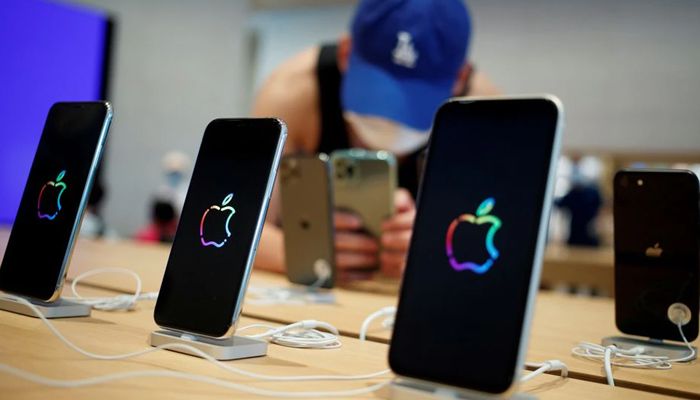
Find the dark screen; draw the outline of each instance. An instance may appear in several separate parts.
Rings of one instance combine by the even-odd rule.
[[[159,326],[217,337],[226,334],[232,324],[237,303],[244,294],[242,286],[247,278],[248,268],[252,263],[251,247],[259,233],[256,229],[267,209],[266,189],[276,173],[276,158],[283,128],[277,119],[255,120],[214,120],[206,129],[199,152],[155,309],[155,320]]]
[[[556,104],[547,100],[516,100],[451,102],[441,108],[437,115],[428,153],[413,236],[408,258],[390,352],[390,363],[395,372],[401,375],[482,391],[497,393],[507,390],[514,378],[528,294],[554,143],[558,114]],[[451,257],[448,243],[451,234]]]
[[[682,341],[677,326],[668,320],[667,311],[670,305],[677,302],[686,304],[695,318],[698,314],[698,267],[698,180],[690,171],[636,171],[632,170],[619,172],[615,178],[614,219],[616,323],[621,332],[658,339]],[[698,335],[698,321],[694,318],[683,328],[687,339],[693,341]]]
[[[101,152],[100,136],[108,122],[108,106],[104,103],[58,103],[51,107],[30,171],[0,270],[0,290],[46,301],[51,300],[60,284],[72,245],[92,182],[92,173]],[[14,132],[16,136],[23,132]]]

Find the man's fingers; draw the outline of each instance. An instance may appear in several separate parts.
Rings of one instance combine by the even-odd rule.
[[[382,230],[385,231],[406,230],[410,230],[412,229],[416,214],[416,209],[412,209],[395,215],[391,218],[387,220],[382,223]]]
[[[362,234],[340,231],[342,232],[336,232],[335,237],[335,245],[337,251],[348,251],[366,253],[373,253],[377,252],[379,247],[376,239],[366,235]]]
[[[383,251],[380,256],[381,271],[384,275],[392,277],[400,277],[402,274],[405,267],[405,259],[406,254],[402,252]]]
[[[410,245],[411,236],[412,232],[409,230],[403,230],[401,231],[387,232],[382,235],[381,239],[381,243],[384,248],[393,250],[397,250],[402,252],[406,252]]]
[[[362,223],[361,219],[357,216],[353,214],[345,212],[334,212],[334,225],[336,230],[357,230],[362,228]]]
[[[336,254],[336,264],[339,269],[348,269],[367,268],[367,269],[376,267],[377,263],[377,254],[371,254],[348,252],[340,252]]]
[[[394,200],[397,212],[400,213],[415,208],[415,203],[413,198],[410,192],[404,188],[398,188],[394,195]]]

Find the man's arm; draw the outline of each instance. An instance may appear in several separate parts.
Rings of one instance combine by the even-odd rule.
[[[318,113],[318,98],[315,71],[318,49],[307,50],[290,59],[278,67],[262,87],[255,100],[252,113],[252,117],[273,117],[282,119],[288,127],[288,138],[283,153],[285,155],[301,152],[308,153],[313,151],[320,124]],[[272,195],[255,262],[255,267],[278,272],[285,271],[284,245],[284,233],[278,225],[280,214],[280,199],[279,186],[277,181]]]
[[[469,93],[466,95],[471,96],[478,96],[499,95],[503,94],[490,79],[487,75],[477,69],[475,72],[474,70],[474,75],[471,79]]]

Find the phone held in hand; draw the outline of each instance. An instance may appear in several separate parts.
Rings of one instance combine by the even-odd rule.
[[[395,157],[386,151],[373,151],[361,149],[335,150],[331,155],[332,178],[334,203],[337,211],[344,211],[356,214],[361,219],[366,232],[376,238],[382,235],[381,224],[395,213],[394,196],[397,186],[397,167]]]
[[[310,286],[319,284],[323,288],[332,288],[335,281],[335,256],[333,212],[329,159],[325,153],[314,156],[290,156],[283,158],[280,168],[281,214],[282,227],[284,231],[284,238],[286,273],[289,280],[294,283]]]

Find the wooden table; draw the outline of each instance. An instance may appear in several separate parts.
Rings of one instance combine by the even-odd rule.
[[[551,287],[561,284],[573,286],[586,286],[610,297],[614,297],[614,253],[612,248],[596,248],[572,247],[559,244],[549,244],[546,249],[541,280],[542,284]]]
[[[571,348],[580,340],[596,341],[605,336],[617,334],[613,322],[613,302],[606,299],[584,299],[542,292],[538,299],[528,359],[534,361],[556,358],[568,363],[572,377],[604,383],[604,376],[600,364],[573,358],[570,354]],[[366,293],[343,289],[335,289],[336,304],[257,306],[247,304],[243,311],[244,316],[282,323],[289,323],[304,319],[317,319],[332,323],[345,335],[357,337],[364,318],[371,313],[385,306],[395,305],[396,299],[394,295]],[[74,277],[85,271],[105,267],[123,267],[138,272],[144,283],[144,291],[158,291],[169,252],[168,246],[136,244],[128,241],[108,242],[80,240],[77,247],[68,277]],[[697,361],[688,365],[677,365],[670,371],[632,370],[614,370],[617,385],[648,391],[678,395],[686,397],[700,396],[700,366]],[[89,278],[85,281],[92,287],[115,290],[121,292],[132,292],[134,284],[131,277],[119,275],[102,275]],[[255,271],[251,285],[291,286],[283,276]],[[387,343],[391,332],[380,329],[378,320],[370,331],[369,340]],[[396,291],[395,285],[384,291],[388,293]],[[151,320],[149,329],[155,328]]]
[[[162,274],[168,259],[170,246],[162,244],[145,244],[127,240],[106,241],[96,240],[78,240],[69,272],[69,279],[88,270],[106,267],[122,267],[138,271],[144,281],[146,291],[158,291],[162,278]],[[597,249],[568,247],[560,244],[550,244],[546,250],[541,281],[548,286],[554,286],[561,283],[577,286],[584,285],[613,296],[614,292],[614,258],[612,249],[608,248]],[[133,287],[133,280],[127,276],[115,276],[110,279],[110,287],[128,290]],[[365,283],[355,286],[364,291],[375,291],[384,292],[393,285]],[[9,235],[8,228],[0,227],[0,258]],[[391,294],[397,293],[395,288]]]
[[[353,382],[263,382],[238,376],[222,370],[201,359],[166,351],[161,351],[123,361],[102,361],[87,358],[69,349],[58,340],[39,320],[0,311],[0,362],[37,374],[59,380],[73,380],[115,373],[140,370],[165,370],[195,373],[268,390],[289,391],[331,391],[360,388],[387,380],[387,378]],[[167,378],[134,378],[75,389],[52,388],[21,380],[0,372],[0,397],[16,399],[54,399],[194,398],[215,399],[222,398],[256,398],[254,396],[203,383]],[[386,368],[387,345],[374,342],[361,342],[355,339],[342,337],[343,348],[331,350],[303,350],[270,345],[266,357],[229,362],[229,364],[250,372],[279,376],[320,374],[343,375],[365,374]],[[94,311],[91,317],[54,321],[56,327],[78,346],[102,354],[121,354],[145,348],[147,335],[155,326],[152,319],[153,301],[142,301],[133,312],[108,312]],[[669,397],[621,388],[615,388],[575,379],[563,379],[554,375],[543,375],[525,384],[521,390],[544,399],[586,399],[594,396],[597,400],[627,399],[655,400]],[[81,287],[81,293],[90,296],[102,296],[112,294],[101,290]],[[388,398],[388,389],[383,390],[354,398]],[[264,322],[244,317],[241,325]]]

